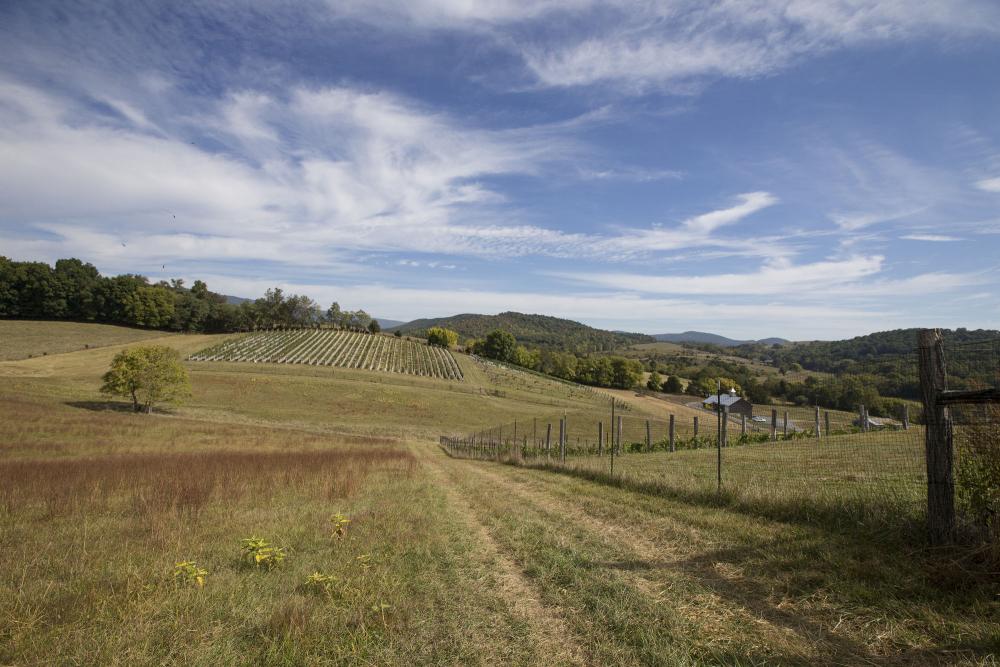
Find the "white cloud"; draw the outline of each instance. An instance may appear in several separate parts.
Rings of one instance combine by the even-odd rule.
[[[901,236],[900,238],[906,240],[933,242],[948,242],[961,241],[962,239],[958,237],[947,235],[915,233]]]
[[[652,86],[684,87],[694,79],[718,77],[750,78],[772,73],[800,59],[859,44],[895,41],[922,36],[995,35],[1000,31],[1000,12],[994,4],[980,0],[940,3],[893,0],[734,0],[714,4],[690,0],[664,3],[613,3],[601,6],[602,26],[581,39],[522,45],[526,63],[543,85],[570,86],[609,82],[640,89]]]
[[[994,178],[989,178],[978,181],[975,185],[978,189],[989,192],[995,192],[1000,193],[1000,177],[996,177]]]
[[[711,295],[778,295],[828,289],[833,286],[859,281],[881,271],[884,260],[882,256],[858,256],[840,261],[828,261],[799,265],[792,265],[786,262],[775,262],[765,265],[753,273],[692,276],[654,276],[626,273],[554,273],[559,277],[612,289],[658,294]]]

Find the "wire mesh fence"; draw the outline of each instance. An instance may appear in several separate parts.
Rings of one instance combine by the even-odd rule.
[[[530,465],[561,468],[589,476],[695,496],[724,494],[738,501],[759,505],[919,525],[926,514],[928,481],[925,453],[925,419],[919,395],[918,357],[915,353],[879,358],[864,366],[861,373],[816,380],[814,396],[830,395],[828,405],[854,404],[851,410],[815,405],[754,405],[736,400],[716,411],[722,393],[685,404],[664,404],[664,415],[639,415],[610,400],[603,413],[581,412],[541,415],[533,419],[499,424],[479,432],[442,437],[442,443],[453,456],[498,460]],[[958,508],[967,524],[995,521],[1000,502],[1000,406],[985,403],[950,407],[955,449]],[[949,350],[949,372],[954,365],[954,383],[963,389],[1000,386],[1000,343],[999,339]],[[903,397],[884,398],[875,388],[890,387]]]

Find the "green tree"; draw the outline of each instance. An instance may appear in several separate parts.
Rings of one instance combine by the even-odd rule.
[[[662,385],[662,391],[671,394],[679,394],[683,393],[683,385],[680,379],[677,375],[669,375]]]
[[[612,378],[611,385],[616,388],[626,389],[630,389],[640,382],[644,368],[638,360],[619,357],[614,357],[611,359],[612,373]]]
[[[191,394],[189,376],[176,349],[165,346],[139,346],[124,350],[115,356],[109,369],[103,377],[102,393],[131,398],[135,412],[151,412],[154,405],[161,402],[178,403]]]
[[[655,391],[660,391],[661,389],[662,381],[661,377],[655,369],[651,371],[646,385],[648,389]]]
[[[427,330],[427,342],[431,345],[447,348],[457,344],[459,336],[457,332],[441,327],[432,327]]]
[[[369,332],[373,334],[381,333],[381,326],[377,320],[372,319],[367,328],[368,328]]]
[[[515,337],[511,333],[498,329],[492,331],[487,335],[483,345],[483,352],[484,356],[501,361],[508,362],[515,362],[516,347],[517,343]]]

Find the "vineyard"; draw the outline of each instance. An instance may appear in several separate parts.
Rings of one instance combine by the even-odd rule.
[[[463,375],[455,359],[448,350],[401,338],[337,330],[312,330],[261,332],[230,339],[190,356],[191,361],[215,361],[318,365],[407,374],[447,379],[461,380]]]

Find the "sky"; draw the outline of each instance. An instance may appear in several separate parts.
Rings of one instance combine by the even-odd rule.
[[[18,260],[84,259],[108,274],[134,272],[158,279],[204,279],[213,291],[255,298],[271,286],[396,320],[512,310],[565,317],[603,328],[654,333],[702,330],[738,338],[833,339],[910,326],[1000,328],[1000,4],[992,0],[700,0],[624,1],[416,0],[117,2],[9,0],[0,4],[0,254]]]

